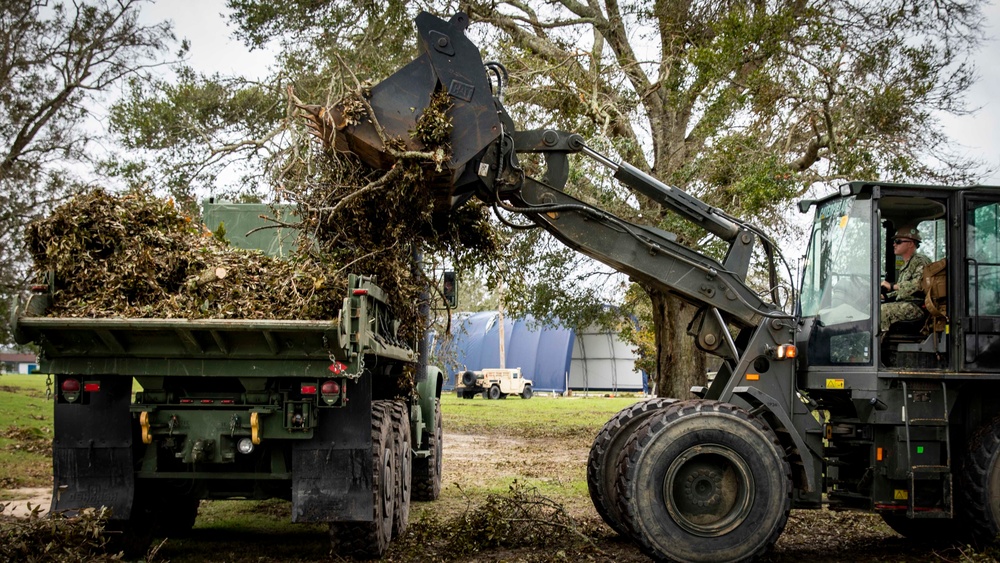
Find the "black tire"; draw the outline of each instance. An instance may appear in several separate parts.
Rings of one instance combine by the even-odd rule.
[[[522,399],[530,399],[533,395],[532,389],[530,385],[526,385],[523,389],[521,395],[520,395]]]
[[[426,441],[422,449],[427,449],[430,454],[426,457],[413,459],[412,498],[419,501],[433,501],[439,497],[441,488],[442,452],[443,437],[441,415],[440,399],[435,399],[434,418],[427,426],[433,430],[426,433]]]
[[[492,400],[497,400],[501,398],[502,394],[498,385],[494,385],[489,388],[488,393],[488,398]]]
[[[467,390],[462,393],[462,398],[469,400],[473,399],[477,393],[474,391]]]
[[[775,434],[766,424],[734,405],[714,401],[692,400],[678,403],[647,417],[625,446],[617,470],[616,490],[623,521],[644,552],[655,560],[701,562],[713,562],[753,560],[770,550],[784,529],[791,506],[791,476],[790,467]]]
[[[409,409],[404,401],[394,401],[392,413],[392,431],[394,438],[396,457],[396,464],[392,538],[396,538],[403,534],[408,526],[411,496],[411,484],[412,452],[410,440]]]
[[[471,387],[475,386],[477,377],[473,371],[464,371],[461,376],[461,381],[463,385],[467,387]]]
[[[121,553],[125,560],[131,560],[144,559],[152,542],[155,523],[151,511],[137,500],[133,507],[131,516],[129,520],[109,520],[104,527],[104,536],[107,540],[104,547],[107,553],[112,554]]]
[[[971,532],[977,542],[987,545],[996,542],[1000,534],[1000,505],[996,500],[1000,493],[1000,416],[975,432],[969,443],[968,451],[961,468],[961,501],[959,505],[965,520],[969,523]]]
[[[655,398],[649,400],[638,402],[620,411],[605,424],[597,435],[590,449],[587,466],[587,483],[591,499],[598,513],[609,526],[622,536],[630,537],[630,533],[621,518],[615,487],[617,473],[616,469],[619,456],[632,433],[648,415],[677,402],[677,399]]]
[[[156,509],[156,519],[154,529],[154,534],[172,538],[177,538],[189,535],[195,523],[200,503],[200,499],[187,497],[182,496],[161,497]]]
[[[372,449],[373,467],[372,488],[374,505],[372,522],[334,522],[330,524],[330,536],[332,553],[336,555],[346,555],[364,559],[373,559],[381,557],[387,548],[391,539],[393,531],[396,453],[394,437],[392,435],[392,413],[393,405],[391,401],[378,400],[372,402]]]

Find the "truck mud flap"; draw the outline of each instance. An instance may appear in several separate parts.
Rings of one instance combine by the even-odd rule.
[[[112,509],[111,520],[126,520],[131,517],[135,488],[132,446],[132,419],[129,411],[132,377],[101,377],[98,391],[88,393],[86,399],[76,403],[68,403],[57,399],[54,410],[53,466],[54,483],[51,511],[73,514],[82,509],[106,507]]]
[[[371,427],[371,375],[366,375],[351,385],[348,405],[340,409],[323,409],[313,439],[294,443],[292,459],[292,522],[371,521],[374,515],[372,484],[373,477]]]

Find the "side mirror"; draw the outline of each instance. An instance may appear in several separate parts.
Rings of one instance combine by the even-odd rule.
[[[453,308],[457,307],[457,277],[455,271],[445,271],[443,275],[443,284],[442,293],[446,302],[449,307]]]

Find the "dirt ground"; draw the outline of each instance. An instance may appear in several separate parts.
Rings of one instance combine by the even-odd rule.
[[[467,513],[478,500],[464,495],[459,484],[469,489],[498,479],[529,480],[545,491],[552,490],[567,511],[580,525],[592,545],[579,551],[565,552],[559,545],[552,548],[511,548],[487,550],[456,560],[471,562],[502,561],[559,561],[569,559],[630,563],[650,560],[629,541],[618,536],[603,523],[587,497],[579,494],[568,496],[558,493],[561,487],[584,475],[590,439],[586,437],[575,439],[545,438],[514,440],[489,436],[446,433],[442,499],[432,504],[415,503],[415,514],[429,508],[442,520]],[[850,561],[994,561],[989,557],[965,548],[919,544],[903,539],[885,526],[877,516],[859,513],[837,513],[826,510],[795,510],[768,561],[787,562],[807,560],[811,563]],[[48,509],[49,493],[48,489],[22,489],[8,492],[19,499],[10,503],[4,513],[23,516],[28,515],[27,503]],[[387,559],[391,561],[424,560],[410,545],[402,550],[390,549]],[[404,543],[419,544],[421,539],[408,538]],[[426,558],[441,559],[441,553]]]
[[[917,544],[903,538],[887,527],[877,515],[853,512],[836,512],[825,510],[793,510],[785,530],[768,560],[779,562],[808,561],[812,563],[851,561],[953,561],[968,560],[958,548],[929,544]],[[511,478],[528,477],[556,482],[578,474],[584,476],[591,439],[558,439],[548,438],[512,440],[486,436],[446,435],[444,483],[467,482],[476,475],[490,474],[494,477],[503,474]],[[599,548],[604,552],[608,561],[650,561],[631,542],[618,536],[602,522],[588,497],[579,503],[565,503],[566,509],[579,520],[594,523],[593,535]],[[512,561],[530,559],[530,554],[512,554]],[[993,561],[988,557],[978,553],[976,561]]]

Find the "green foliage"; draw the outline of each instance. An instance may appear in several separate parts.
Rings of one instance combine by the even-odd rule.
[[[522,436],[528,438],[548,437],[569,439],[574,437],[594,435],[606,421],[619,411],[637,401],[634,397],[607,398],[603,397],[547,397],[538,395],[528,400],[512,397],[505,400],[495,401],[479,398],[471,400],[459,399],[451,392],[442,396],[442,407],[449,432],[483,434],[497,436]]]
[[[11,0],[0,3],[0,78],[0,342],[9,342],[8,309],[11,295],[23,289],[26,282],[27,259],[23,251],[22,226],[45,211],[81,185],[91,169],[92,147],[99,134],[87,125],[104,94],[123,79],[138,74],[159,61],[174,40],[169,23],[142,24],[138,16],[143,0],[60,2],[37,0]]]
[[[238,77],[208,76],[199,74],[187,67],[179,67],[174,80],[133,78],[129,81],[125,96],[112,107],[109,130],[130,153],[110,156],[102,164],[102,170],[109,175],[121,177],[134,186],[151,185],[167,189],[179,200],[193,200],[194,189],[200,186],[214,192],[223,171],[243,172],[239,180],[243,193],[252,193],[267,186],[261,170],[269,156],[278,151],[286,110],[283,94],[275,84],[261,84]]]
[[[45,397],[46,375],[12,375],[0,375],[0,469],[0,489],[31,487],[46,487],[51,485],[52,450],[51,446],[53,422],[52,402]]]
[[[634,346],[633,351],[636,355],[635,369],[644,371],[648,374],[656,373],[657,364],[657,350],[653,319],[652,304],[647,293],[638,284],[630,284],[622,306],[622,314],[634,321],[621,324],[620,337]]]
[[[412,21],[421,8],[420,3],[392,0],[384,2],[356,1],[272,0],[228,0],[227,5],[232,10],[229,17],[236,30],[235,34],[251,48],[259,48],[277,43],[282,51],[280,58],[282,67],[291,73],[304,72],[323,81],[337,65],[338,57],[346,60],[362,79],[387,76],[412,57],[415,44]]]

